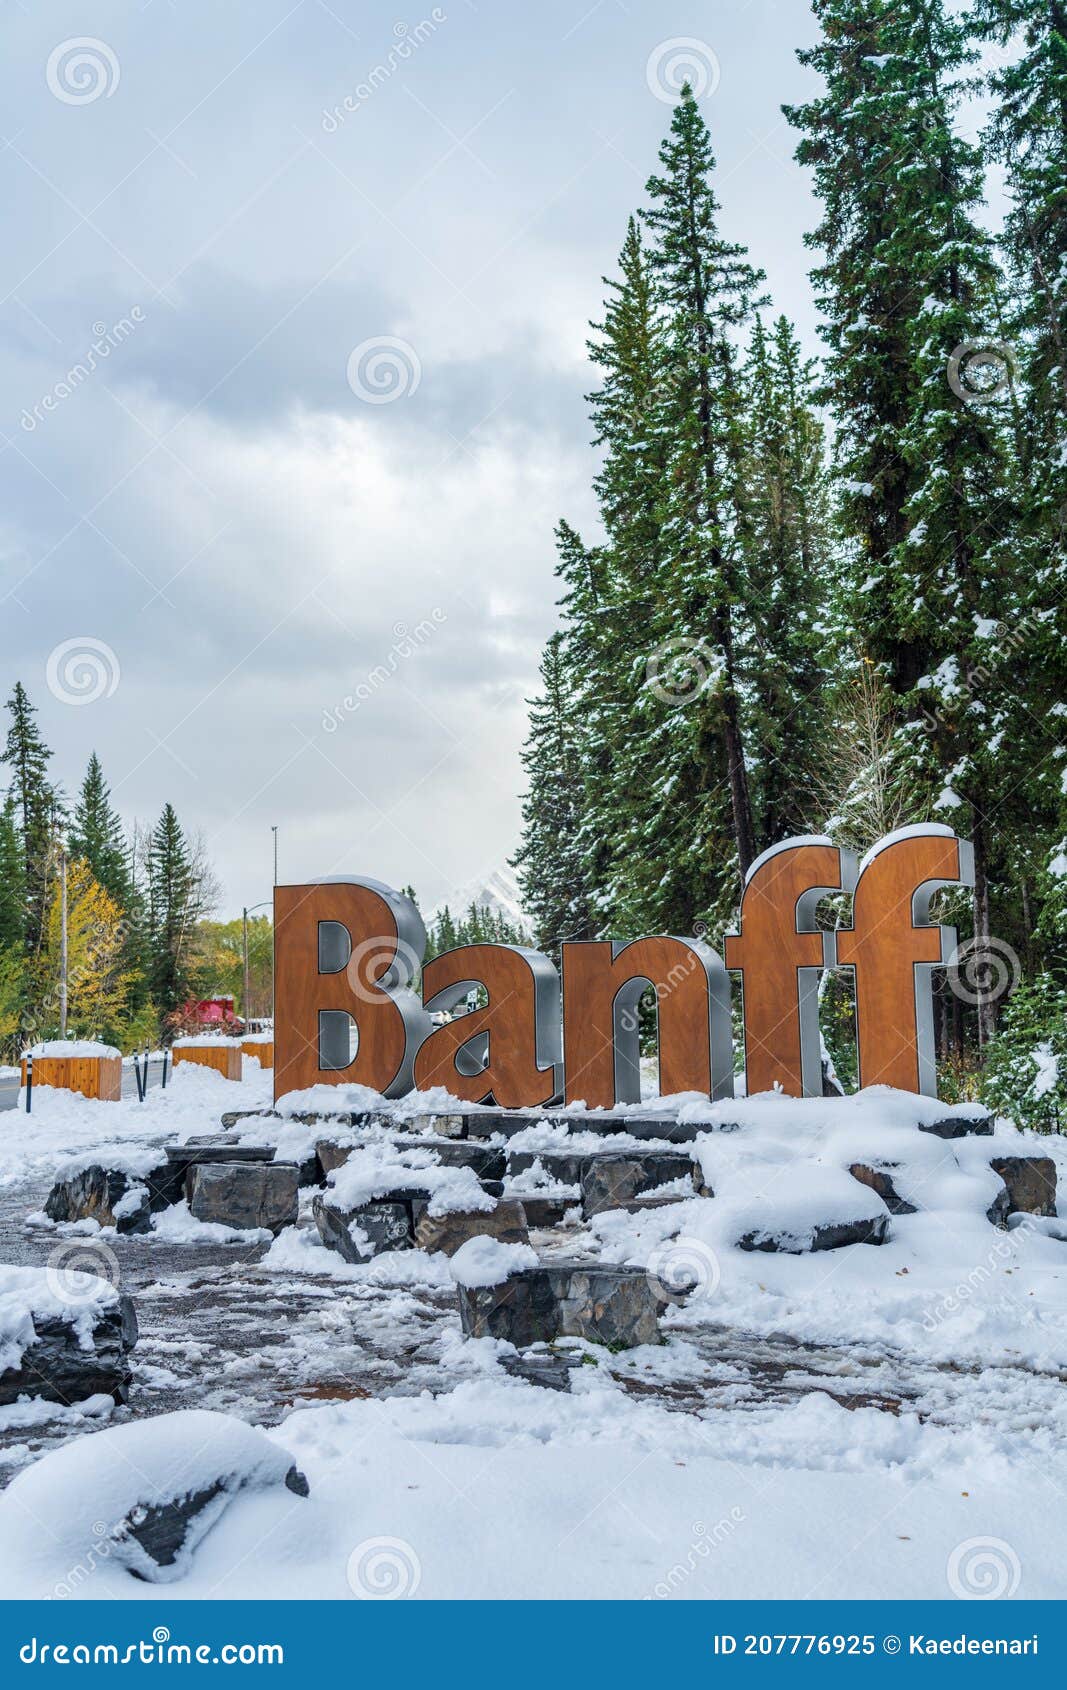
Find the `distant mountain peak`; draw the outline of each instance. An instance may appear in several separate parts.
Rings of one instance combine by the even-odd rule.
[[[502,916],[510,923],[530,931],[531,923],[522,906],[517,878],[509,866],[505,865],[469,881],[438,902],[429,913],[428,921],[436,921],[446,906],[455,920],[461,918],[473,903],[477,908],[488,908],[493,914]]]

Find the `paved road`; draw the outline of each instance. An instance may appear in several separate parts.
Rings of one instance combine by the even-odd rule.
[[[13,1109],[18,1105],[19,1089],[19,1081],[17,1077],[0,1077],[0,1111]],[[123,1064],[122,1089],[123,1097],[136,1097],[137,1093],[135,1074],[133,1067]],[[149,1062],[149,1086],[157,1086],[161,1083],[162,1059],[156,1059]],[[170,1067],[168,1062],[168,1079]]]

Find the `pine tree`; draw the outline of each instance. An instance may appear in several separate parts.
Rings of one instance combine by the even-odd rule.
[[[537,947],[557,955],[561,940],[590,936],[589,910],[582,894],[584,867],[580,833],[583,799],[582,773],[575,724],[573,692],[562,633],[551,636],[541,663],[542,695],[530,701],[530,728],[522,759],[530,783],[523,804],[523,842],[512,863],[519,873],[524,905],[533,919]]]
[[[150,837],[147,856],[148,881],[149,987],[153,1000],[164,1017],[180,1009],[192,994],[194,981],[193,933],[202,911],[190,847],[171,803],[167,803]]]
[[[109,791],[97,754],[93,751],[71,818],[68,837],[71,856],[87,863],[95,879],[117,902],[124,911],[128,908],[131,896],[130,860],[122,823],[111,802]]]
[[[41,946],[52,874],[53,839],[60,808],[58,793],[48,780],[47,772],[51,754],[40,735],[35,722],[36,713],[21,683],[17,682],[7,706],[11,716],[4,752],[0,757],[12,770],[11,792],[14,798],[21,841],[22,871],[26,903],[24,944],[27,956],[37,956]]]
[[[814,820],[811,781],[826,735],[825,611],[832,581],[829,494],[823,427],[813,406],[813,362],[804,359],[791,323],[782,315],[769,338],[761,318],[755,324],[743,376],[746,416],[745,501],[748,514],[744,575],[749,627],[743,654],[757,841],[764,848],[792,834],[809,831]]]
[[[990,236],[976,220],[983,184],[981,153],[955,131],[954,117],[974,55],[964,25],[937,0],[814,0],[824,39],[800,58],[825,77],[826,93],[786,115],[806,133],[796,156],[812,165],[825,216],[810,240],[825,256],[815,274],[828,344],[826,391],[838,424],[838,464],[847,493],[843,518],[854,539],[850,590],[867,655],[883,666],[901,702],[906,758],[923,806],[915,820],[940,811],[974,839],[976,860],[975,935],[985,945],[990,932],[990,882],[998,869],[992,827],[1010,772],[1006,714],[989,661],[997,628],[1018,617],[1029,561],[1004,537],[1011,520],[1010,385],[987,384],[991,364],[980,345],[996,336],[1000,282]],[[992,1005],[980,1009],[981,1033],[992,1032]]]
[[[660,620],[664,649],[672,642],[682,665],[709,669],[686,704],[686,731],[677,733],[680,777],[673,785],[672,800],[698,814],[703,810],[700,771],[712,742],[719,741],[725,763],[737,861],[742,876],[756,853],[756,843],[745,756],[739,671],[737,606],[743,602],[743,543],[747,518],[743,496],[743,400],[734,336],[751,316],[763,275],[752,267],[743,248],[725,241],[718,230],[719,205],[710,183],[715,161],[707,128],[688,85],[675,109],[670,133],[660,150],[661,172],[649,178],[645,222],[656,238],[652,261],[669,321],[669,361],[674,378],[658,409],[657,423],[669,432],[666,497],[663,509],[663,540],[670,585]],[[707,852],[708,840],[698,827],[697,860]],[[702,863],[705,878],[711,871],[711,861]]]
[[[0,952],[21,956],[24,949],[26,913],[22,839],[14,793],[9,792],[0,811]]]

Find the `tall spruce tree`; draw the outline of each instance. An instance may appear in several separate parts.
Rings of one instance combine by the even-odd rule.
[[[762,279],[741,246],[727,242],[718,231],[719,204],[711,184],[715,163],[708,129],[687,84],[660,152],[660,172],[649,178],[644,219],[655,238],[652,260],[668,322],[670,382],[657,409],[656,423],[670,439],[663,518],[664,559],[670,591],[664,594],[659,621],[661,648],[676,651],[678,666],[693,670],[697,684],[687,693],[684,716],[677,709],[671,743],[676,778],[670,783],[671,801],[701,818],[690,837],[690,882],[705,885],[704,908],[716,868],[704,777],[717,744],[725,769],[737,863],[742,876],[757,852],[745,752],[738,654],[738,606],[744,605],[743,550],[746,516],[743,496],[744,414],[735,335],[750,319]]]
[[[192,936],[200,913],[195,874],[190,848],[171,803],[167,803],[149,839],[147,858],[149,957],[149,986],[152,999],[164,1017],[180,1009],[193,993]]]
[[[26,914],[22,838],[14,795],[9,791],[0,810],[0,951],[11,956],[21,956],[24,949]]]
[[[748,614],[742,651],[752,771],[750,780],[758,845],[764,848],[790,835],[809,831],[814,820],[811,781],[825,734],[825,619],[831,586],[831,536],[829,487],[823,427],[813,404],[813,361],[805,359],[791,323],[782,315],[769,336],[761,318],[755,324],[743,376],[746,419],[744,484],[747,513],[744,575]]]
[[[1001,242],[1012,286],[1010,315],[1020,366],[1020,399],[1016,413],[1019,509],[1012,536],[1026,535],[1029,565],[1026,601],[1010,633],[1013,717],[1007,737],[1015,749],[1019,775],[1015,790],[1017,839],[1025,844],[1013,865],[1027,924],[1022,953],[1032,967],[1056,962],[1047,950],[1027,956],[1026,941],[1036,935],[1041,948],[1058,923],[1053,912],[1063,903],[1062,867],[1067,840],[1067,786],[1063,773],[1063,720],[1067,690],[1067,429],[1067,3],[1063,0],[975,0],[972,19],[993,57],[987,85],[995,107],[986,135],[993,158],[1003,167],[1009,201]],[[1049,918],[1037,910],[1043,898],[1049,899]]]
[[[542,949],[557,954],[561,940],[590,936],[589,910],[583,892],[585,873],[580,835],[583,800],[583,782],[572,684],[563,636],[559,631],[549,639],[541,664],[541,695],[530,701],[530,728],[522,759],[529,780],[523,806],[523,843],[512,861],[519,874],[524,904],[534,922],[536,944]]]
[[[68,835],[71,855],[87,863],[95,879],[125,911],[129,908],[131,891],[130,857],[121,820],[111,803],[110,792],[95,750],[91,756],[71,817]]]
[[[1009,461],[1010,383],[989,385],[985,342],[997,338],[998,274],[991,238],[976,219],[983,188],[982,155],[956,132],[954,118],[975,53],[963,23],[937,0],[814,0],[824,38],[799,56],[825,78],[825,93],[787,116],[806,133],[797,157],[812,165],[825,215],[810,240],[825,256],[814,273],[828,346],[826,390],[838,427],[838,464],[846,492],[844,519],[854,539],[850,590],[867,654],[883,665],[902,704],[903,756],[922,796],[922,815],[943,812],[975,840],[975,935],[986,946],[990,932],[990,880],[999,868],[993,831],[1011,757],[988,656],[998,627],[1017,616],[1027,562],[1005,538],[1012,507]],[[980,1005],[980,1030],[991,1032],[992,1004]]]
[[[0,757],[12,770],[11,791],[16,809],[20,838],[25,905],[24,946],[27,955],[35,957],[40,953],[48,906],[53,854],[52,847],[60,807],[58,793],[47,778],[51,753],[36,727],[36,713],[21,682],[17,682],[7,706],[11,718],[4,750]]]

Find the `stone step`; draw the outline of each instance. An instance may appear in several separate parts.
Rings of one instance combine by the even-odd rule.
[[[520,1349],[536,1343],[552,1343],[560,1337],[575,1337],[621,1349],[660,1341],[657,1317],[661,1307],[644,1270],[593,1263],[557,1261],[517,1271],[499,1284],[486,1287],[458,1286],[461,1326],[465,1337],[504,1339]]]
[[[297,1164],[246,1160],[193,1164],[188,1173],[189,1209],[194,1218],[204,1222],[215,1223],[241,1230],[266,1229],[277,1235],[284,1227],[295,1223],[298,1216],[299,1171]]]
[[[454,1167],[470,1167],[481,1180],[502,1180],[506,1170],[505,1149],[476,1141],[452,1140],[441,1138],[410,1136],[405,1133],[402,1146],[404,1151],[423,1149],[433,1152],[440,1165]],[[316,1142],[316,1154],[324,1177],[329,1172],[347,1162],[351,1155],[361,1149],[360,1144],[342,1144],[326,1139]]]
[[[403,1187],[351,1209],[341,1207],[326,1194],[313,1198],[312,1211],[322,1242],[349,1262],[362,1263],[385,1251],[414,1248],[451,1255],[472,1237],[486,1235],[505,1243],[528,1243],[527,1217],[521,1202],[498,1196],[492,1209],[454,1210],[440,1216],[429,1214],[431,1191]],[[353,1224],[365,1235],[365,1243],[359,1243],[351,1236]]]

